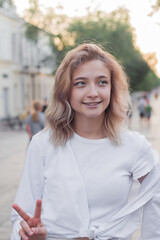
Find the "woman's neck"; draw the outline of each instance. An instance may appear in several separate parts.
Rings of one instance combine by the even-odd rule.
[[[75,119],[73,123],[73,127],[75,132],[82,137],[92,139],[98,139],[105,138],[106,136],[106,132],[104,126],[104,120],[102,118],[100,119],[99,120],[90,118],[90,119],[85,120],[81,119]]]

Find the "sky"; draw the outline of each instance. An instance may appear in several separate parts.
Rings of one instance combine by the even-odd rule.
[[[74,0],[39,0],[40,4],[45,7],[51,7],[55,8],[58,5],[62,5],[64,10],[62,11],[69,16],[81,16],[85,15],[87,6],[89,6],[91,10],[97,8],[97,7],[102,10],[108,13],[116,9],[121,6],[125,7],[129,10],[130,16],[131,25],[135,28],[135,33],[137,37],[136,45],[138,46],[143,53],[149,53],[156,52],[156,56],[158,61],[156,68],[159,76],[160,76],[160,25],[157,24],[160,23],[160,18],[157,13],[150,17],[148,15],[151,11],[151,6],[156,0],[82,0],[78,1]],[[29,7],[28,0],[14,0],[17,10],[18,14],[22,14],[24,9]]]

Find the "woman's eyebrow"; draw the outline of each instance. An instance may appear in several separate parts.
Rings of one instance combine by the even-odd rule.
[[[73,81],[84,80],[88,79],[86,78],[88,77],[79,76],[81,77],[75,77],[77,78],[73,79]],[[105,75],[101,74],[103,75],[99,75],[96,77],[97,79],[106,78],[108,81],[109,79],[110,78],[106,75]]]
[[[96,78],[104,78],[108,79],[110,78],[106,75],[101,75]]]
[[[73,80],[73,81],[82,80],[86,80],[88,78],[84,77],[78,77],[74,79]]]

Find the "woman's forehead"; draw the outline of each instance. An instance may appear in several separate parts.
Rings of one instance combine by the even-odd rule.
[[[110,75],[110,70],[105,62],[102,61],[98,59],[93,59],[95,60],[91,60],[83,63],[78,66],[73,70],[72,74],[73,78],[75,75],[83,74],[87,74],[96,73],[101,75],[104,74]]]

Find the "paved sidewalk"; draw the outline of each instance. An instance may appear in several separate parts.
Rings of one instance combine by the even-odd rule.
[[[134,112],[133,117],[131,120],[131,125],[130,129],[134,131],[140,132],[142,134],[152,143],[153,147],[157,149],[159,152],[160,154],[160,97],[157,99],[152,98],[151,103],[153,110],[153,112],[151,118],[151,122],[150,127],[147,127],[146,124],[140,122],[137,110]]]
[[[28,136],[24,130],[8,130],[6,131],[0,131],[0,191],[1,195],[0,200],[0,240],[8,240],[11,232],[11,227],[10,218],[11,206],[13,202],[17,189],[19,183],[24,161],[26,151],[28,143]],[[138,131],[145,135],[147,138],[160,153],[160,110],[159,112],[160,106],[160,99],[156,99],[158,100],[153,100],[153,110],[152,123],[150,128],[142,127],[140,126],[138,117],[137,112],[134,113],[133,118],[131,124],[131,129]],[[138,233],[136,233],[132,239],[133,240],[137,238]]]
[[[23,131],[17,131],[19,130],[13,131],[9,130],[4,132],[0,131],[0,190],[1,194],[0,201],[0,240],[9,240],[10,233],[11,231],[11,227],[10,218],[11,206],[15,197],[15,193],[16,193],[20,178],[23,166],[24,158],[28,142],[28,138],[27,134]]]

